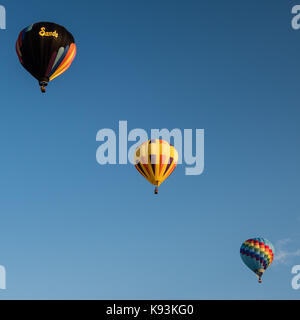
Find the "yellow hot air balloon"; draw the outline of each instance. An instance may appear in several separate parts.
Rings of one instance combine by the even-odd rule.
[[[136,149],[135,156],[135,167],[151,184],[155,185],[155,194],[159,193],[158,192],[158,188],[163,181],[167,179],[174,170],[177,164],[178,160],[178,153],[174,146],[172,146],[166,141],[157,139],[153,139],[145,142]]]

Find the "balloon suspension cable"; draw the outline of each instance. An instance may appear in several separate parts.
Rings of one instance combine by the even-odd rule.
[[[154,193],[157,194],[158,194],[158,187],[155,187],[155,189]]]
[[[39,81],[39,83],[41,90],[42,93],[46,93],[46,86],[48,85],[48,81]]]

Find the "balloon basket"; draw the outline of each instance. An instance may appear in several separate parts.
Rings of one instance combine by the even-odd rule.
[[[154,194],[158,194],[158,188],[156,186],[154,193]]]

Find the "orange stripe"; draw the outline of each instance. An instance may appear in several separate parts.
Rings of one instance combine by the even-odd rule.
[[[73,43],[72,43],[64,59],[60,65],[61,66],[58,66],[63,68],[65,64],[67,64],[71,56],[74,56],[72,55],[76,54],[76,45]]]
[[[71,65],[75,57],[74,57],[64,69],[58,69],[50,78],[50,80],[52,80],[59,76],[67,70]]]
[[[63,61],[57,69],[55,73],[50,77],[50,80],[52,80],[63,73],[64,72],[69,68],[75,58],[77,50],[75,43],[71,44],[70,48],[66,56]]]
[[[59,68],[51,77],[53,79],[65,72],[71,65],[73,61],[73,60],[69,62],[63,69]]]
[[[164,164],[165,160],[165,155],[162,155],[161,153],[160,158],[160,166],[159,173],[161,176],[162,172],[162,167],[163,169],[165,162]]]
[[[65,62],[68,63],[63,65],[65,66],[62,66],[58,67],[58,68],[54,74],[52,75],[50,79],[52,80],[53,79],[60,75],[68,69],[72,63],[75,57],[75,53],[74,56],[73,56],[67,61]]]

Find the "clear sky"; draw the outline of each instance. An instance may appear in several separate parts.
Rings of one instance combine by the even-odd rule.
[[[300,299],[300,292],[291,288],[291,266],[300,264],[299,153],[300,32],[291,28],[291,8],[298,1],[150,0],[78,1],[0,0],[7,10],[7,31],[0,30],[0,139],[1,143],[0,174],[0,262],[7,269],[7,291],[0,290],[0,299]],[[205,129],[205,172],[199,176],[184,176],[184,166],[179,166],[171,177],[161,186],[159,196],[154,196],[152,186],[130,165],[100,166],[96,161],[96,133],[103,128],[118,129],[118,120],[127,120],[129,128]],[[74,36],[79,50],[71,69],[48,86],[46,95],[41,94],[36,81],[20,66],[14,47],[19,32],[26,26],[38,21],[51,21],[65,26]],[[242,241],[255,236],[267,237],[274,245],[279,258],[265,273],[262,286],[258,284],[256,277],[241,261],[239,251]]]

